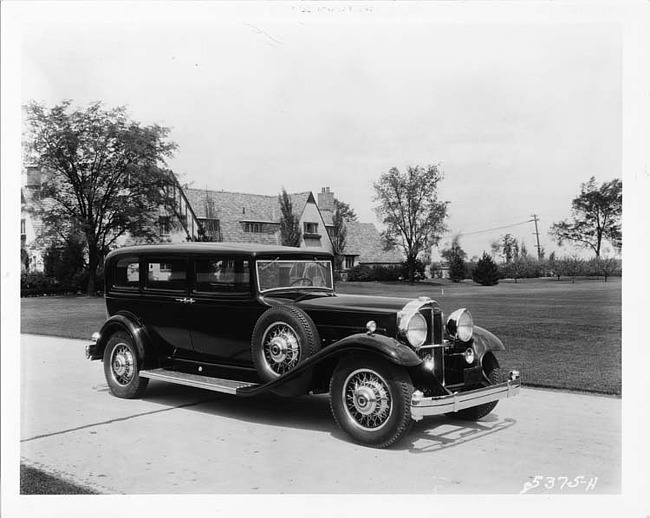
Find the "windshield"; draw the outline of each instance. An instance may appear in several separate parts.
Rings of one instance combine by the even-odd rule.
[[[327,260],[277,260],[258,260],[256,264],[259,289],[260,292],[293,287],[327,289],[333,289],[331,261]]]

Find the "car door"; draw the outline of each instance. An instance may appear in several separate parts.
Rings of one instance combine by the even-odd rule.
[[[188,313],[188,308],[191,304],[191,300],[188,296],[189,284],[189,261],[186,255],[172,254],[144,256],[140,265],[144,274],[141,303],[137,313],[153,336],[168,347],[192,350],[192,346]]]
[[[265,308],[255,299],[251,285],[250,261],[247,257],[222,255],[197,255],[194,260],[194,283],[191,289],[190,296],[195,302],[190,306],[191,332],[195,350],[211,357],[216,362],[237,365],[252,365],[250,342],[254,325]]]

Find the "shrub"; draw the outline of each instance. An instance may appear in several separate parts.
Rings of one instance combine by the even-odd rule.
[[[475,282],[482,285],[487,286],[497,285],[499,281],[499,269],[491,257],[484,251],[483,256],[479,260],[473,272],[472,277]]]
[[[417,281],[425,279],[425,264],[419,259],[415,259],[415,265],[414,280]],[[409,271],[408,262],[404,261],[401,266],[401,271],[400,276],[404,279],[409,279]]]
[[[449,276],[451,281],[457,283],[464,279],[467,271],[466,265],[464,260],[460,255],[456,255],[451,258],[449,266]]]
[[[350,281],[360,282],[379,281],[395,281],[400,280],[402,273],[402,267],[398,266],[391,266],[377,265],[373,266],[365,265],[357,265],[349,270],[347,273],[347,280]]]
[[[365,265],[358,265],[351,268],[348,272],[348,281],[357,282],[367,282],[373,280],[372,270],[369,266]]]

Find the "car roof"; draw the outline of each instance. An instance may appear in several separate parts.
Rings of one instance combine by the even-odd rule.
[[[250,243],[225,243],[203,242],[189,242],[172,244],[168,243],[132,246],[120,248],[109,253],[107,259],[120,255],[143,254],[192,253],[214,253],[234,255],[259,256],[295,256],[300,255],[311,256],[323,256],[332,257],[332,253],[322,249],[289,247],[274,245],[265,245]]]

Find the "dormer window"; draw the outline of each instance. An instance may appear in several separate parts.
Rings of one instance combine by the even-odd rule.
[[[309,235],[314,235],[318,234],[318,223],[314,223],[306,222],[304,224],[304,234]]]

